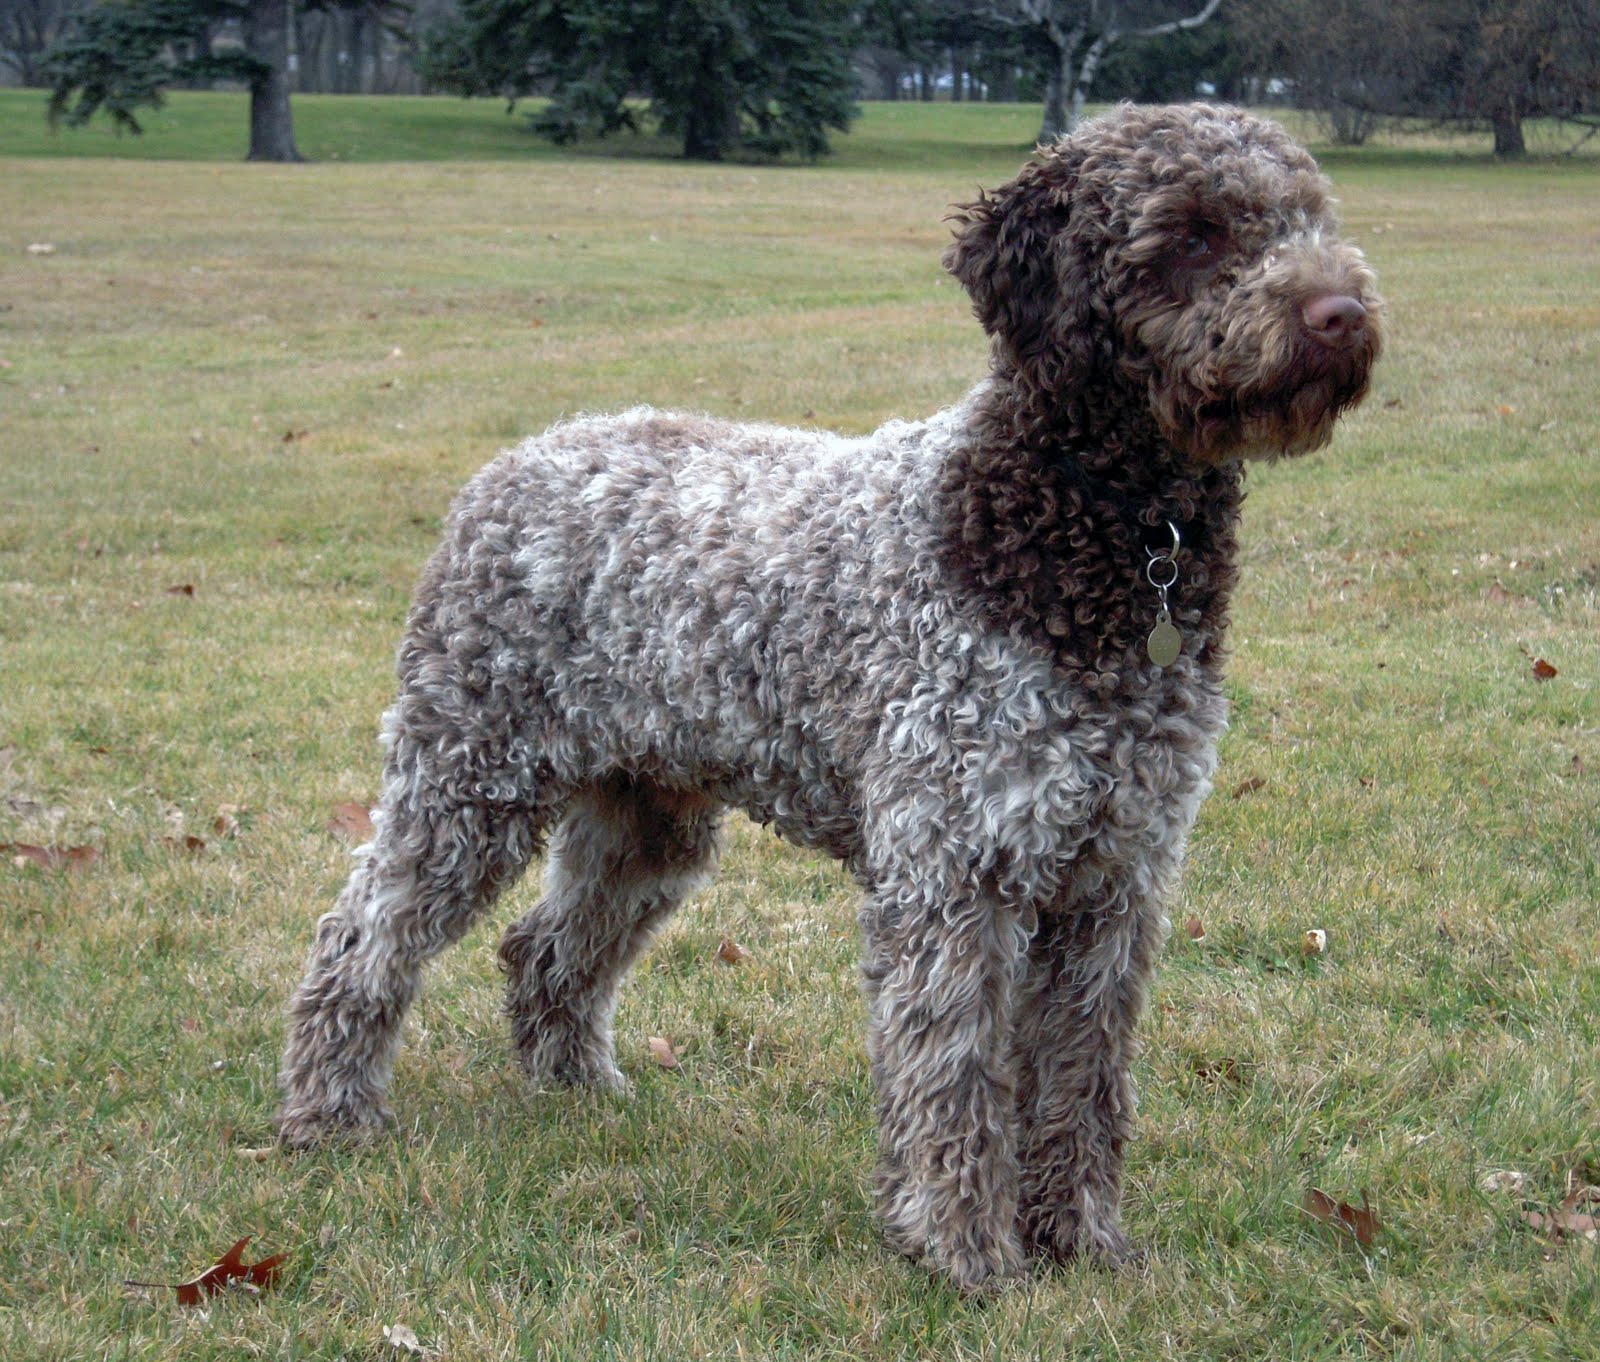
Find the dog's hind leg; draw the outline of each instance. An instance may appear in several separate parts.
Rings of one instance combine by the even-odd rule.
[[[459,752],[445,759],[446,745],[413,737],[398,725],[386,759],[384,791],[374,816],[375,834],[332,911],[321,918],[305,974],[291,1002],[289,1036],[279,1075],[284,1098],[276,1120],[280,1139],[289,1146],[313,1145],[331,1136],[369,1134],[389,1119],[384,1097],[399,1044],[403,1018],[418,989],[423,964],[463,934],[479,912],[518,877],[538,848],[543,823],[535,800],[462,787]]]
[[[699,795],[668,791],[645,780],[616,774],[575,796],[553,836],[545,873],[545,894],[538,904],[505,932],[499,954],[508,979],[506,1004],[519,1060],[535,1083],[587,1084],[616,1090],[627,1087],[614,1059],[612,1023],[622,978],[675,908],[713,875],[717,860],[720,807]]]

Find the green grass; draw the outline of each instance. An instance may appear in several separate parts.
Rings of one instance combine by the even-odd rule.
[[[46,154],[13,93],[1,96],[0,411],[0,841],[97,848],[94,865],[50,873],[0,858],[0,1355],[15,1359],[383,1357],[382,1325],[401,1321],[448,1358],[1599,1358],[1596,1249],[1535,1234],[1517,1194],[1479,1189],[1488,1170],[1524,1173],[1529,1208],[1559,1202],[1570,1179],[1600,1183],[1600,697],[1600,282],[1593,163],[1498,168],[1447,149],[1332,157],[1349,231],[1370,250],[1393,308],[1392,341],[1373,396],[1322,456],[1252,472],[1230,675],[1235,717],[1174,918],[1200,917],[1206,939],[1174,938],[1148,1017],[1126,1219],[1148,1256],[1122,1276],[1075,1268],[972,1305],[883,1250],[866,1193],[874,1133],[853,967],[852,891],[836,869],[740,823],[718,884],[684,911],[629,983],[617,1029],[635,1097],[527,1096],[510,1065],[490,950],[509,905],[433,968],[393,1085],[402,1133],[366,1152],[266,1158],[283,1002],[349,858],[327,827],[333,804],[374,791],[376,726],[408,593],[455,485],[499,446],[565,412],[644,400],[858,430],[951,401],[983,367],[983,340],[938,264],[946,205],[1014,171],[1031,110],[872,108],[831,163],[780,169],[552,154],[484,104],[299,100],[305,167],[238,165],[243,103],[223,96],[174,98],[169,143],[101,140],[94,158]],[[191,1312],[123,1290],[123,1278],[182,1281],[244,1234],[293,1257],[277,1290]],[[1367,1257],[1298,1210],[1307,1186],[1372,1200],[1386,1228]],[[648,1036],[674,1040],[682,1071],[652,1066]],[[1298,946],[1307,927],[1327,930],[1328,955],[1307,963]],[[213,830],[222,806],[244,806],[234,837]],[[724,935],[751,953],[731,967],[715,956]]]

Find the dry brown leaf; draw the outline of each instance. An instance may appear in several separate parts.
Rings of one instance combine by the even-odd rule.
[[[1232,798],[1236,800],[1263,788],[1268,784],[1268,779],[1262,776],[1256,775],[1248,778],[1238,784],[1232,791]]]
[[[1197,942],[1205,940],[1206,935],[1205,928],[1201,920],[1196,916],[1189,916],[1184,923],[1184,929],[1187,936],[1192,940]]]
[[[749,953],[741,946],[730,938],[723,938],[718,946],[717,953],[718,958],[729,965],[736,964],[746,958]]]
[[[1224,1057],[1213,1059],[1204,1059],[1197,1057],[1192,1061],[1192,1069],[1196,1076],[1208,1082],[1238,1085],[1243,1082],[1243,1074],[1238,1060],[1232,1057]]]
[[[1593,1208],[1600,1208],[1600,1187],[1579,1184],[1571,1190],[1557,1209],[1547,1212],[1521,1212],[1521,1218],[1533,1228],[1547,1233],[1552,1240],[1581,1239],[1591,1242],[1600,1242],[1600,1218]]]
[[[147,1289],[169,1289],[175,1291],[178,1305],[189,1307],[200,1306],[207,1297],[236,1284],[245,1289],[257,1292],[269,1289],[274,1283],[288,1254],[278,1254],[251,1264],[242,1263],[242,1253],[252,1236],[244,1236],[209,1268],[191,1280],[181,1283],[156,1283],[127,1280],[124,1285]]]
[[[329,832],[335,835],[359,842],[365,841],[372,836],[374,829],[371,817],[370,805],[352,801],[345,801],[334,805],[327,827]]]
[[[190,834],[182,837],[174,836],[163,836],[160,840],[162,845],[171,849],[194,853],[205,849],[206,843],[201,837]]]
[[[1357,1208],[1336,1199],[1317,1188],[1309,1188],[1303,1199],[1301,1208],[1319,1222],[1347,1230],[1364,1250],[1371,1246],[1381,1225],[1370,1206],[1367,1192],[1362,1190],[1362,1206]]]
[[[668,1039],[658,1036],[650,1036],[647,1042],[651,1056],[660,1067],[670,1070],[680,1069],[680,1063],[674,1047]]]
[[[20,869],[30,865],[47,870],[80,870],[96,862],[99,857],[98,850],[89,846],[44,846],[21,843],[0,843],[0,853],[11,855],[14,863]]]
[[[191,583],[183,583],[170,586],[164,590],[167,595],[191,598],[195,597],[195,586]]]
[[[220,839],[230,839],[238,833],[240,825],[239,818],[249,812],[245,806],[224,804],[219,806],[213,825],[214,832]]]
[[[1560,673],[1556,667],[1541,657],[1537,657],[1532,660],[1531,668],[1532,674],[1536,680],[1543,682],[1554,678]]]
[[[1301,949],[1303,955],[1309,956],[1325,954],[1327,947],[1327,936],[1325,930],[1312,928],[1305,931],[1302,938]]]

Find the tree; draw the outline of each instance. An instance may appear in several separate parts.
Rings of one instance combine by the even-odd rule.
[[[288,37],[293,0],[107,0],[82,14],[68,35],[51,49],[46,64],[52,91],[48,113],[52,124],[82,125],[103,111],[118,128],[136,135],[142,131],[136,112],[140,107],[159,107],[169,86],[227,80],[245,84],[250,91],[250,160],[290,162],[303,160],[296,145],[290,103]],[[243,47],[216,41],[217,29],[237,24]]]
[[[1524,120],[1538,116],[1595,128],[1600,127],[1600,11],[1595,0],[1319,0],[1261,0],[1253,9],[1254,40],[1269,62],[1293,83],[1300,104],[1324,112],[1338,135],[1357,141],[1377,118],[1421,119],[1491,130],[1497,157],[1525,155]]]
[[[560,144],[640,126],[632,95],[648,99],[647,117],[665,134],[680,138],[687,158],[716,160],[738,148],[764,157],[794,152],[811,158],[827,152],[827,128],[845,130],[854,114],[851,11],[845,0],[462,0],[460,19],[432,30],[424,41],[423,69],[436,85],[466,95],[499,94],[513,107],[520,98],[548,89],[551,100],[533,119],[534,131]]]
[[[1600,6],[1585,0],[1431,0],[1429,18],[1441,41],[1429,46],[1437,57],[1417,94],[1417,111],[1433,110],[1438,116],[1492,128],[1496,156],[1521,157],[1526,150],[1522,121],[1539,116],[1600,127]]]
[[[81,0],[0,0],[0,71],[7,67],[24,87],[45,84],[44,58],[81,5]]]
[[[991,0],[985,12],[996,21],[1031,32],[1049,55],[1044,112],[1039,140],[1048,141],[1071,129],[1080,121],[1088,93],[1107,50],[1126,38],[1151,38],[1192,30],[1207,22],[1217,11],[1222,0],[1192,0],[1185,15],[1160,18],[1160,10],[1171,10],[1172,4],[1140,3],[1136,0]]]

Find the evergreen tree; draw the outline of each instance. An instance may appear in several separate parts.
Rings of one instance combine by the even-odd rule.
[[[560,144],[640,126],[635,96],[649,101],[644,115],[664,133],[681,139],[686,157],[715,160],[737,149],[772,158],[790,152],[813,158],[827,152],[827,129],[845,130],[853,116],[852,15],[847,0],[462,0],[460,19],[430,32],[424,46],[423,71],[439,86],[467,95],[498,94],[512,103],[529,94],[548,91],[550,102],[532,120],[535,131]]]
[[[122,131],[141,133],[137,109],[161,106],[166,88],[225,80],[246,84],[251,94],[249,160],[301,161],[294,138],[287,53],[292,0],[105,0],[82,14],[47,56],[47,77],[52,89],[48,113],[52,124],[82,125],[103,111]],[[243,49],[214,42],[217,29],[236,21],[243,38]],[[337,0],[303,0],[307,7],[331,7]]]

